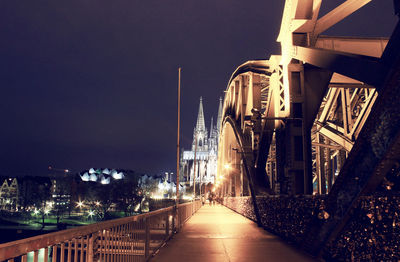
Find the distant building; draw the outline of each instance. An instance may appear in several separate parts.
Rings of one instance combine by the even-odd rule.
[[[163,176],[152,176],[144,175],[140,178],[138,183],[143,192],[144,196],[148,198],[159,199],[170,199],[175,197],[176,193],[176,182],[174,182],[174,174],[166,172]],[[186,194],[186,187],[180,183],[180,187],[179,191],[181,195]]]
[[[88,170],[84,171],[81,173],[79,175],[82,181],[89,182],[89,181],[93,182],[97,182],[103,184],[109,184],[112,179],[118,180],[122,179],[126,176],[125,175],[123,171],[118,171],[114,169],[109,169],[107,168],[103,169],[99,168],[95,169],[96,168],[91,168]]]
[[[188,185],[192,186],[194,180],[198,183],[206,184],[215,182],[215,180],[217,169],[218,141],[222,117],[222,100],[220,97],[219,104],[218,115],[215,127],[211,117],[211,124],[209,132],[205,126],[202,98],[200,100],[197,122],[193,132],[193,141],[191,150],[185,151],[182,152],[181,161],[181,174]],[[194,168],[194,161],[196,154],[196,168]]]
[[[18,211],[19,192],[18,183],[16,178],[6,178],[0,188],[0,210]]]

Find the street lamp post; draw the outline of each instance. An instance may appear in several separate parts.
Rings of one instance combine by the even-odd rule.
[[[181,69],[179,66],[178,73],[178,110],[177,129],[177,156],[176,175],[176,205],[180,204],[179,203],[179,183],[180,185],[179,178],[179,165],[180,151],[179,153],[180,145],[180,96],[181,76]]]

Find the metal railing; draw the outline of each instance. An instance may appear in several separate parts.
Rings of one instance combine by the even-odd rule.
[[[6,243],[0,245],[0,261],[5,261],[12,262],[16,261],[27,262],[33,261],[34,262],[42,261],[46,262],[65,261],[69,262],[100,261],[145,261],[165,243],[201,206],[201,201],[187,203],[178,205],[178,209],[174,206],[144,214],[113,220],[42,235]]]

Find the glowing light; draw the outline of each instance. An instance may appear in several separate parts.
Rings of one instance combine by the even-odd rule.
[[[89,181],[89,176],[88,172],[85,172],[81,177],[82,180],[85,181]]]
[[[101,180],[101,184],[109,184],[110,182],[110,178],[104,178],[104,176]]]
[[[153,194],[152,198],[155,199],[163,199],[164,197],[163,196],[158,194],[156,195]]]
[[[114,179],[114,177],[118,172],[114,169],[113,168],[110,172],[110,174]]]
[[[224,166],[225,169],[230,169],[230,164],[228,163],[227,162]]]
[[[44,212],[46,215],[49,214],[50,210],[46,209],[45,208]]]
[[[82,206],[83,208],[83,203],[84,202],[81,201],[77,202],[77,207],[81,208]]]
[[[94,215],[94,211],[90,210],[88,213],[89,216],[93,216]]]
[[[100,206],[100,202],[98,201],[96,201],[95,204],[96,206]]]
[[[113,172],[112,175],[113,178],[118,180],[123,178],[124,176],[122,172],[117,173],[119,172]]]
[[[140,206],[140,204],[137,204],[134,209],[135,213],[136,212],[139,210]]]
[[[39,210],[35,209],[34,212],[35,215],[39,214]]]
[[[184,195],[183,198],[185,200],[193,200],[193,196]]]
[[[91,174],[89,178],[90,181],[92,181],[96,182],[98,178],[97,177],[95,173],[91,173]]]

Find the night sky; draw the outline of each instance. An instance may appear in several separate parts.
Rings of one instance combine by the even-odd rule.
[[[191,142],[198,109],[199,97],[203,96],[206,124],[209,129],[211,116],[216,117],[219,100],[232,72],[243,62],[254,59],[268,59],[271,54],[279,54],[280,46],[276,43],[284,4],[283,0],[268,1],[264,0],[183,0],[146,1],[128,0],[70,0],[66,1],[44,0],[2,0],[0,4],[0,117],[1,121],[0,142],[0,175],[46,175],[48,165],[77,172],[92,167],[101,167],[130,169],[153,174],[166,171],[176,171],[176,139],[178,66],[182,67],[181,145],[187,149]],[[397,19],[393,14],[392,0],[375,0],[356,14],[328,31],[332,35],[389,36]],[[341,2],[330,0],[323,2],[322,14]]]

